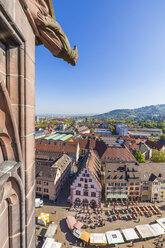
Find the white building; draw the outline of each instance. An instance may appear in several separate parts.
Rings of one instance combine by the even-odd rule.
[[[101,166],[99,158],[97,156],[94,151],[89,151],[85,156],[83,160],[82,170],[80,172],[77,177],[74,181],[71,186],[71,204],[79,204],[88,206],[89,205],[92,207],[96,206],[101,207],[101,193],[102,189],[101,184]]]
[[[96,128],[95,127],[94,134],[107,135],[112,135],[112,133],[110,129]]]
[[[76,130],[78,134],[79,133],[83,134],[90,133],[90,129],[88,127],[84,126],[81,126],[76,128],[78,129]]]
[[[116,126],[116,134],[122,136],[128,136],[128,129],[127,125],[126,125],[122,123],[117,123]]]

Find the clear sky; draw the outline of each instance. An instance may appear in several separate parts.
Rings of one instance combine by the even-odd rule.
[[[72,47],[76,44],[79,52],[79,59],[76,66],[73,67],[61,59],[55,58],[47,49],[42,46],[36,47],[36,114],[52,114],[103,113],[114,109],[123,108],[131,108],[145,106],[155,104],[165,104],[165,0],[53,0],[56,18],[61,25],[69,40]]]

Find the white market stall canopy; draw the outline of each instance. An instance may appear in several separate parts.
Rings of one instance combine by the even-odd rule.
[[[105,233],[107,238],[108,244],[117,244],[124,243],[124,240],[122,235],[119,230],[115,230],[113,231],[109,231]]]
[[[161,218],[161,219],[156,220],[159,224],[161,226],[165,229],[165,218]]]
[[[80,239],[81,236],[83,231],[82,229],[75,229],[73,230],[73,234],[76,238]]]
[[[57,230],[57,225],[55,224],[50,224],[46,232],[45,237],[48,238],[53,238]]]
[[[156,234],[157,232],[157,236],[165,234],[164,233],[164,231],[163,226],[162,228],[159,224],[155,223],[157,224],[152,224],[150,225],[151,227],[155,232]]]
[[[90,238],[90,244],[93,245],[106,245],[107,244],[107,240],[105,234],[103,233],[91,233]]]
[[[123,229],[122,232],[126,241],[130,241],[139,239],[139,238],[137,234],[133,228],[128,228],[130,229]]]
[[[151,225],[146,224],[144,225],[139,225],[134,228],[138,231],[138,232],[140,236],[142,239],[155,237],[157,236],[157,232],[156,234],[155,231],[149,226]]]
[[[62,244],[63,243],[55,242],[54,239],[50,238],[46,238],[46,239],[42,247],[43,248],[61,248]]]

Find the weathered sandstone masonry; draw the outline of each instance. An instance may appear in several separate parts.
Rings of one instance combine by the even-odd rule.
[[[35,104],[35,36],[23,9],[18,0],[0,0],[0,238],[0,247],[4,248],[13,247],[18,248],[31,247],[35,247],[35,215],[34,200],[35,196],[34,171],[34,126]]]

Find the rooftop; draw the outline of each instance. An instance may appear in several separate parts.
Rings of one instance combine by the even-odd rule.
[[[151,180],[152,181],[157,177],[159,177],[161,179],[165,179],[165,163],[140,163],[139,166],[139,170],[140,176],[142,181],[147,181]]]
[[[57,133],[48,136],[43,139],[46,140],[52,140],[57,141],[55,140],[61,141],[65,141],[73,137],[73,134],[66,132],[65,133],[59,132],[55,132]]]
[[[45,179],[50,181],[54,181],[54,180],[56,176],[56,174],[58,170],[59,169],[61,173],[63,173],[70,163],[71,162],[71,158],[65,154],[63,154],[52,166],[40,165],[37,164],[36,167],[36,178],[40,178]]]
[[[77,153],[78,145],[79,144],[67,142],[61,141],[46,140],[42,139],[43,140],[37,140],[36,143],[36,151],[45,151],[59,153],[57,152],[68,153],[73,153],[73,154]]]

